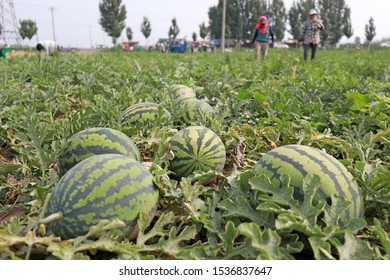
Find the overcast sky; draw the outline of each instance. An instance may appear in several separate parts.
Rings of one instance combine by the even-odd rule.
[[[98,23],[100,15],[97,0],[14,0],[14,4],[17,20],[30,19],[36,20],[38,28],[38,40],[53,39],[52,16],[51,7],[54,7],[54,28],[56,38],[60,45],[67,47],[88,47],[100,44],[111,46],[111,39],[104,32]],[[127,10],[126,26],[130,26],[134,33],[133,40],[145,44],[145,39],[140,31],[141,22],[144,16],[148,17],[151,23],[152,33],[147,43],[153,44],[160,38],[167,38],[172,18],[176,17],[180,30],[179,37],[186,37],[190,40],[193,32],[199,33],[199,24],[203,22],[208,23],[208,13],[209,7],[217,4],[219,0],[123,0]],[[377,34],[374,40],[378,40],[384,37],[390,37],[390,22],[389,18],[390,0],[345,0],[351,9],[351,15],[354,34],[351,41],[358,35],[364,40],[364,29],[371,15],[374,18]],[[285,5],[288,10],[294,0],[284,0]],[[37,40],[35,36],[32,40],[31,45],[35,45]],[[126,40],[125,31],[119,41]]]

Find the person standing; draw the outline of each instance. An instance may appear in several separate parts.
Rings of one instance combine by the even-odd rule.
[[[3,49],[5,49],[6,45],[5,41],[0,39],[0,57],[4,57],[4,58],[6,57],[5,52],[5,50],[3,54]]]
[[[269,41],[271,36],[272,43],[271,47],[273,47],[274,43],[274,34],[268,20],[266,16],[261,16],[258,21],[256,28],[254,37],[251,44],[255,44],[255,60],[257,61],[259,60],[260,50],[262,55],[262,60],[265,60],[267,56],[269,45]]]
[[[41,54],[41,51],[45,51],[47,57],[48,56],[53,56],[54,54],[57,49],[57,45],[55,41],[49,40],[44,40],[46,41],[42,41],[37,44],[36,48]]]
[[[315,9],[311,9],[309,13],[309,19],[305,21],[303,29],[303,38],[300,40],[303,40],[304,50],[304,60],[307,62],[309,49],[311,50],[311,59],[314,59],[316,55],[317,49],[320,42],[320,33],[324,28],[323,24],[317,19],[317,13]]]

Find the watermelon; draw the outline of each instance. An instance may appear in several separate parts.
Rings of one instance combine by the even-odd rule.
[[[138,103],[133,105],[129,107],[122,113],[122,117],[121,121],[122,125],[129,125],[133,127],[149,127],[155,125],[158,121],[160,117],[165,118],[160,120],[164,122],[168,122],[171,118],[171,114],[165,109],[158,104],[147,102]]]
[[[174,153],[174,158],[170,161],[169,170],[173,172],[175,178],[180,179],[189,176],[195,171],[207,171],[212,170],[220,173],[224,167],[226,159],[226,154],[225,147],[221,139],[211,130],[205,127],[199,126],[190,126],[180,131],[173,136],[170,141],[170,150]]]
[[[180,84],[172,86],[173,92],[172,97],[175,102],[178,100],[189,98],[196,98],[196,94],[193,89],[184,85],[181,85]]]
[[[323,151],[312,147],[301,145],[286,145],[274,149],[265,154],[254,166],[254,173],[257,175],[264,175],[270,178],[271,182],[277,186],[281,186],[280,178],[281,174],[288,174],[291,179],[290,185],[294,188],[294,198],[301,201],[304,199],[302,187],[304,177],[309,174],[316,174],[320,176],[321,180],[321,186],[318,190],[314,202],[321,200],[326,200],[330,205],[330,195],[334,194],[351,202],[351,206],[346,211],[344,219],[363,216],[363,200],[359,186],[349,171],[337,159]]]
[[[101,154],[120,154],[128,156],[140,161],[140,153],[134,142],[125,134],[117,130],[109,128],[95,127],[96,128],[91,128],[78,132],[68,139],[65,145],[65,148],[59,157],[60,174],[63,175],[72,167],[83,160],[94,155]]]
[[[120,218],[127,226],[123,234],[130,234],[134,229],[140,213],[144,213],[152,220],[158,205],[159,194],[153,183],[153,178],[151,174],[141,163],[127,156],[116,154],[106,154],[93,156],[77,164],[62,177],[54,187],[48,208],[48,216],[59,212],[61,218],[52,222],[48,225],[54,234],[64,239],[74,238],[86,234],[91,226],[95,225],[103,219],[110,220]]]
[[[189,99],[185,99],[181,100],[180,105],[183,109],[185,113],[183,118],[186,123],[193,121],[195,121],[199,119],[201,113],[205,115],[211,115],[213,112],[213,107],[206,102],[207,101],[197,99],[195,98],[187,98]]]

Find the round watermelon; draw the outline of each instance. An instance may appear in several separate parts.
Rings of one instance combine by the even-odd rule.
[[[312,147],[300,145],[286,145],[274,149],[265,154],[254,166],[254,173],[257,175],[265,175],[277,186],[281,186],[280,178],[282,174],[288,174],[291,179],[290,184],[294,189],[294,198],[303,201],[304,197],[302,186],[304,177],[310,174],[317,174],[321,179],[321,187],[319,188],[315,197],[315,201],[324,200],[330,204],[330,195],[334,194],[351,202],[351,206],[346,211],[344,219],[348,219],[352,217],[363,217],[363,200],[359,186],[349,171],[337,160],[332,156],[323,151]]]
[[[171,114],[165,109],[158,104],[147,102],[138,103],[133,105],[129,107],[122,113],[122,117],[121,121],[122,125],[130,125],[133,127],[146,127],[155,125],[160,119],[163,123],[165,122],[169,122],[171,118]]]
[[[127,235],[133,231],[140,213],[145,213],[152,220],[158,205],[159,194],[153,183],[153,178],[149,171],[139,162],[127,156],[115,154],[105,154],[93,156],[77,164],[64,175],[54,187],[48,208],[48,215],[60,212],[62,218],[50,223],[50,229],[58,236],[64,239],[74,238],[86,234],[91,226],[95,225],[103,219],[109,220],[118,219],[122,220],[127,226],[123,233]]]
[[[197,99],[195,98],[187,98],[189,99],[184,99],[180,101],[180,106],[184,109],[185,113],[183,118],[185,122],[189,122],[194,121],[199,119],[200,115],[200,114],[209,115],[213,113],[213,107],[206,102],[207,101]]]
[[[200,126],[191,126],[180,131],[173,136],[170,141],[170,148],[174,155],[174,157],[170,162],[169,168],[173,173],[175,178],[179,179],[190,175],[195,171],[207,171],[212,170],[220,173],[224,167],[226,159],[226,154],[225,147],[218,135],[208,128]]]
[[[94,155],[103,154],[120,154],[128,156],[140,161],[140,153],[134,142],[125,134],[117,130],[109,128],[95,127],[97,128],[91,128],[78,132],[68,139],[65,145],[65,148],[59,157],[59,166],[61,175],[65,174],[68,170],[81,161]]]
[[[179,85],[176,85],[172,86],[173,92],[172,97],[175,102],[178,100],[189,98],[196,98],[196,94],[194,90],[187,86],[178,84]]]

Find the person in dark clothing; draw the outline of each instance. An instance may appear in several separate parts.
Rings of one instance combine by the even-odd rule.
[[[304,49],[304,60],[307,61],[308,57],[308,53],[311,48],[311,59],[314,59],[316,55],[317,49],[320,42],[320,33],[324,28],[323,24],[317,19],[317,13],[315,9],[311,9],[309,15],[309,19],[304,23],[303,32],[303,38],[300,40],[303,41]]]

